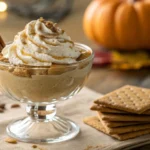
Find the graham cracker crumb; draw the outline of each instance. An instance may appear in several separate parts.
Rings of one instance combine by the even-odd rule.
[[[33,146],[32,144],[32,148],[40,150],[47,150],[41,147],[39,147],[39,146],[34,144]]]
[[[2,53],[0,53],[0,61],[7,63],[10,61],[8,59],[3,57]]]
[[[87,146],[87,148],[83,150],[89,150],[93,148],[93,146],[92,146]]]
[[[17,140],[13,138],[9,137],[5,139],[5,142],[13,144],[17,144]]]
[[[3,113],[4,111],[4,109],[0,108],[0,113]]]
[[[37,145],[32,145],[32,148],[37,148]]]
[[[100,148],[104,148],[106,146],[98,145],[96,146],[87,146],[87,148],[83,150],[100,150]]]
[[[49,21],[48,21],[45,23],[46,27],[51,28],[53,27],[53,23]]]
[[[1,104],[0,105],[0,113],[3,113],[5,109],[5,104],[3,103]]]
[[[40,147],[36,147],[40,150],[48,150]]]
[[[19,108],[21,106],[18,104],[13,104],[12,103],[11,108]]]
[[[0,103],[0,108],[3,109],[5,109],[5,104],[3,102],[1,105]]]
[[[31,77],[31,74],[29,69],[16,67],[15,68],[13,72],[14,75],[24,77]]]
[[[43,19],[45,18],[41,17],[38,19],[42,22],[45,20]]]

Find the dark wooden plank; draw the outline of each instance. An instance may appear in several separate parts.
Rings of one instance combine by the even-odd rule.
[[[128,84],[130,85],[134,85],[143,87],[150,88],[150,70],[148,69],[139,70],[135,71],[121,71],[113,70],[106,68],[93,68],[88,81],[86,85],[90,88],[96,91],[104,94],[112,91],[120,87]]]

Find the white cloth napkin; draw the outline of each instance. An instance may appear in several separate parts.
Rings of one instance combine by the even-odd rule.
[[[74,121],[80,126],[81,130],[80,134],[75,138],[69,141],[55,144],[39,145],[39,147],[43,149],[40,150],[95,150],[127,150],[134,147],[139,146],[150,143],[150,135],[147,135],[143,136],[133,139],[125,141],[119,141],[114,139],[109,136],[104,134],[89,126],[83,123],[83,118],[89,116],[96,115],[96,113],[91,111],[89,109],[92,104],[94,100],[102,95],[91,90],[87,88],[83,88],[80,93],[69,100],[61,102],[58,105],[58,114],[61,114],[61,116],[65,116],[70,119]],[[21,104],[21,108],[10,108],[11,103],[17,103],[5,97],[5,96],[1,95],[0,98],[0,103],[4,102],[5,103],[6,103],[7,108],[5,112],[4,113],[0,113],[0,150],[37,150],[33,148],[32,147],[33,143],[29,144],[29,143],[18,142],[18,144],[10,144],[5,142],[5,138],[7,137],[5,130],[7,125],[13,120],[17,119],[26,115],[25,109],[25,104]]]

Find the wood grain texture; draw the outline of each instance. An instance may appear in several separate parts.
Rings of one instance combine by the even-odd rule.
[[[133,85],[148,88],[150,88],[150,70],[146,69],[134,71],[122,71],[112,70],[108,68],[93,68],[93,69],[90,76],[88,81],[87,86],[98,92],[105,94],[123,86],[128,84],[129,85]]]

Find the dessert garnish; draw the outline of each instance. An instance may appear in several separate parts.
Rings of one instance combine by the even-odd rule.
[[[41,66],[50,66],[53,64],[70,64],[75,63],[79,60],[87,58],[88,56],[92,54],[86,53],[81,49],[75,47],[75,44],[71,39],[66,33],[66,32],[58,27],[57,24],[50,21],[46,21],[42,18],[40,18],[40,19],[29,22],[26,26],[24,30],[18,33],[15,37],[13,43],[10,44],[5,47],[2,51],[3,56],[4,58],[9,60],[10,64],[16,65],[20,65]]]
[[[8,136],[5,140],[5,142],[13,144],[17,144],[17,140],[13,138],[9,137]]]

